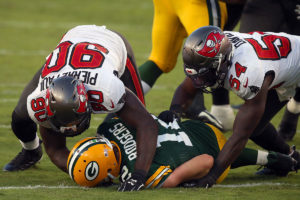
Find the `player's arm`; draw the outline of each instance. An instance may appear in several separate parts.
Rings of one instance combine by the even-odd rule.
[[[244,148],[250,136],[251,135],[261,119],[263,115],[265,108],[266,101],[269,87],[273,79],[273,75],[267,75],[265,78],[261,88],[257,95],[252,99],[248,100],[242,105],[237,114],[234,123],[232,136],[230,137],[219,154],[216,160],[212,169],[209,173],[208,176],[214,177],[215,179],[219,177],[223,172],[238,156]]]
[[[137,157],[135,165],[135,172],[142,172],[146,176],[152,162],[155,153],[157,141],[158,127],[157,123],[155,121],[152,117],[147,111],[142,103],[138,99],[130,90],[126,88],[125,103],[123,107],[117,114],[124,122],[135,129],[136,129],[137,151]]]
[[[188,77],[186,77],[183,82],[179,85],[175,92],[171,103],[170,110],[175,112],[177,113],[181,113],[186,111],[193,101],[194,98],[196,94],[197,90],[194,86],[191,79]]]
[[[59,168],[63,171],[67,173],[67,161],[69,153],[70,152],[66,146],[66,138],[63,136],[59,135],[56,133],[51,133],[53,130],[45,128],[41,126],[40,127],[40,133],[42,137],[45,150],[51,161]]]
[[[211,156],[207,154],[204,154],[197,156],[177,167],[169,176],[163,184],[162,187],[166,187],[170,188],[171,187],[175,187],[181,183],[191,180],[199,179],[200,178],[206,175],[212,167],[213,166],[214,158]]]

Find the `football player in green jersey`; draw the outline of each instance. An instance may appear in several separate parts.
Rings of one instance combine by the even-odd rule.
[[[157,142],[156,152],[145,183],[145,188],[175,187],[180,185],[187,186],[193,186],[193,180],[198,179],[206,175],[213,165],[215,159],[225,143],[226,139],[219,129],[210,124],[194,120],[188,120],[183,122],[175,121],[167,123],[153,116],[159,126],[159,130]],[[131,177],[131,173],[133,172],[137,155],[136,146],[136,131],[132,128],[128,126],[119,119],[110,119],[102,124],[98,129],[98,138],[85,139],[75,145],[69,156],[68,163],[68,167],[69,173],[73,180],[81,185],[88,186],[94,186],[101,181],[107,180],[118,175],[121,183]],[[249,165],[262,165],[276,170],[279,175],[287,175],[287,173],[296,169],[297,163],[294,159],[286,155],[274,152],[269,152],[245,148],[239,157],[230,167],[233,168]],[[216,182],[218,183],[222,182],[229,172],[229,167]],[[102,179],[92,185],[88,178],[93,177],[92,181],[97,179],[97,175]],[[98,146],[101,151],[95,154],[90,146]],[[102,155],[97,158],[91,158],[91,155]],[[87,171],[93,172],[91,176],[87,176]],[[98,165],[89,164],[98,160]],[[80,159],[84,155],[90,158]],[[114,149],[114,154],[108,153]],[[122,191],[122,187],[117,190]],[[90,169],[91,165],[94,169]]]

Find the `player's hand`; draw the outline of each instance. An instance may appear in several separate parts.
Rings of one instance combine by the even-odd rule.
[[[118,190],[119,192],[130,191],[136,191],[140,190],[144,188],[144,183],[146,178],[144,174],[145,173],[140,173],[136,171],[136,172],[133,173],[131,178],[128,179],[120,184]]]
[[[206,175],[208,176],[206,176],[202,178],[197,180],[193,180],[188,182],[183,183],[182,186],[187,188],[196,187],[209,188],[213,186],[215,183],[216,185],[216,178],[212,176]]]
[[[166,111],[161,112],[158,117],[158,118],[167,123],[172,122],[175,120],[180,121],[180,117],[174,112],[170,110],[166,110]]]
[[[205,110],[201,112],[200,112],[197,117],[197,119],[205,123],[208,123],[213,125],[222,131],[224,130],[222,122],[221,122],[210,113],[206,110]]]

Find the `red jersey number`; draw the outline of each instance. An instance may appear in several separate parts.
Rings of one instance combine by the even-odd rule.
[[[258,57],[259,58],[263,60],[278,60],[282,58],[286,58],[289,54],[291,51],[291,43],[289,39],[285,37],[281,36],[273,35],[262,35],[261,39],[263,42],[265,47],[264,47],[256,40],[252,38],[245,39],[253,46],[253,47]]]
[[[93,110],[96,111],[107,111],[107,108],[101,104],[104,102],[103,95],[104,94],[100,91],[96,91],[90,90],[87,92],[89,101]]]
[[[60,43],[55,50],[51,53],[46,62],[43,69],[42,73],[42,77],[46,76],[52,72],[56,72],[63,68],[68,62],[74,70],[78,69],[87,68],[100,68],[102,65],[105,58],[103,53],[107,54],[108,50],[104,47],[98,44],[94,44],[86,42],[79,43],[74,45],[70,54],[70,48],[73,44],[69,41],[65,41],[67,42]]]
[[[45,107],[45,99],[41,97],[40,97],[36,99],[32,99],[31,102],[31,106],[32,110],[36,113],[34,115],[37,120],[41,122],[45,121],[46,119],[45,112],[46,114]]]
[[[247,68],[247,67],[241,65],[240,63],[236,62],[235,64],[235,68],[236,76],[239,78],[241,74],[246,72]],[[237,91],[240,90],[240,82],[237,78],[233,78],[233,75],[231,75],[229,79],[230,86],[231,88],[235,88]]]

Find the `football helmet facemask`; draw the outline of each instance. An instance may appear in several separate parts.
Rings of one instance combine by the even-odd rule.
[[[67,77],[62,77],[54,79],[48,88],[46,92],[46,116],[49,123],[51,127],[54,131],[59,133],[65,136],[73,136],[81,134],[85,130],[89,127],[91,115],[91,108],[88,99],[87,93],[84,85],[81,81],[69,76]]]
[[[182,54],[183,58],[185,74],[192,79],[194,86],[206,92],[211,92],[206,88],[210,87],[215,88],[221,87],[227,74],[229,68],[231,64],[231,60],[233,53],[232,43],[228,40],[227,36],[223,33],[221,29],[215,26],[204,26],[194,31],[187,39],[184,45]]]
[[[77,142],[72,149],[68,157],[67,166],[68,172],[70,176],[75,182],[81,186],[88,187],[94,187],[100,184],[110,181],[118,176],[120,172],[120,164],[121,158],[118,163],[116,156],[114,152],[112,143],[108,141],[105,137],[88,137]],[[120,150],[116,144],[120,157]]]

